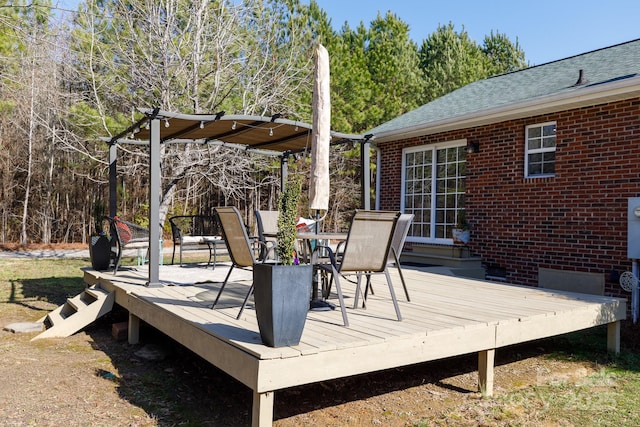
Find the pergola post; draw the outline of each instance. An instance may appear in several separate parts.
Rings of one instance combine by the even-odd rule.
[[[289,157],[286,153],[285,155],[281,156],[281,183],[280,190],[283,191],[286,185],[287,180],[288,176],[288,161]]]
[[[109,211],[109,216],[113,217],[117,215],[117,143],[113,143],[109,145],[109,205],[108,203]]]
[[[376,177],[374,185],[375,203],[375,208],[373,209],[380,210],[380,199],[379,195],[381,194],[381,178],[382,168],[381,153],[379,147],[374,147],[376,158]]]
[[[370,185],[371,187],[370,178],[370,143],[366,139],[361,145],[361,205],[362,209],[367,210],[371,210],[370,193]]]
[[[154,117],[150,122],[149,171],[150,178],[149,185],[149,273],[147,286],[153,287],[157,286],[161,286],[159,279],[159,269],[160,243],[161,239],[160,232],[160,200],[161,178],[160,167],[161,163],[160,134],[160,120]]]

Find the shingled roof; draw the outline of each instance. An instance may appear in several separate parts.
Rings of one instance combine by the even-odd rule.
[[[525,117],[640,96],[640,39],[624,43],[513,72],[492,77],[469,84],[368,131],[378,143],[402,138],[482,125],[517,118]]]

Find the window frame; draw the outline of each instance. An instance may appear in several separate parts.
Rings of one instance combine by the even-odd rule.
[[[557,125],[556,121],[547,121],[549,122],[538,123],[525,126],[524,133],[524,176],[531,179],[555,177],[555,167],[557,163],[557,159],[555,156],[557,153]],[[531,173],[529,161],[530,155],[535,154],[540,154],[549,153],[554,152],[554,158],[553,162],[554,168],[554,173],[542,173],[535,174]],[[541,130],[539,139],[543,142],[545,138],[544,133],[544,128],[553,125],[555,129],[554,136],[554,143],[553,147],[544,147],[544,142],[540,148],[532,149],[529,148],[530,143],[529,132],[530,128],[540,128]],[[541,164],[544,165],[545,161]]]
[[[402,151],[401,174],[400,205],[401,211],[407,212],[406,202],[407,170],[407,154],[421,152],[430,153],[431,157],[430,194],[431,200],[429,224],[429,232],[430,236],[435,236],[437,227],[436,218],[438,208],[437,203],[437,176],[436,169],[438,165],[437,160],[437,153],[439,149],[458,148],[462,148],[466,150],[467,142],[466,138],[457,140],[428,144],[404,148]],[[453,240],[451,237],[422,237],[412,236],[410,231],[406,239],[408,242],[425,243],[429,243],[452,244]],[[419,222],[416,217],[414,223]],[[466,174],[463,176],[466,182]]]

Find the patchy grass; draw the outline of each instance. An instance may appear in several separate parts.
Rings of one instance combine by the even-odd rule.
[[[434,414],[413,425],[420,426],[478,426],[605,426],[640,425],[640,409],[637,398],[640,392],[640,354],[636,353],[637,340],[633,339],[624,346],[621,354],[617,356],[606,353],[606,328],[596,328],[590,330],[578,332],[499,350],[512,368],[517,370],[523,361],[522,369],[529,374],[522,373],[510,381],[509,369],[504,365],[496,367],[496,392],[494,397],[487,398],[467,399],[448,405],[438,414]],[[624,327],[628,335],[638,336],[638,326],[627,322]],[[536,355],[532,345],[545,354]],[[503,387],[509,382],[512,387]]]
[[[640,425],[640,408],[636,399],[640,391],[640,357],[628,354],[600,367],[595,372],[582,376],[571,376],[549,372],[537,380],[536,384],[497,397],[487,402],[485,409],[481,414],[485,420],[498,420],[507,422],[511,425],[568,425],[583,426]]]
[[[88,260],[71,259],[67,260],[39,259],[22,260],[10,259],[2,261],[2,268],[0,268],[0,318],[22,317],[24,321],[34,321],[45,315],[49,311],[64,303],[68,297],[74,296],[81,292],[84,287],[82,268],[88,265]]]

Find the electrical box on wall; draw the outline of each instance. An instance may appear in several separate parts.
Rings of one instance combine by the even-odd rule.
[[[628,258],[639,260],[640,258],[640,197],[628,198]]]

